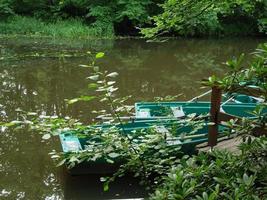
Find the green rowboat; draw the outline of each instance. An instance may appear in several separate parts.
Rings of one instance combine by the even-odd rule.
[[[208,140],[207,134],[208,132],[208,116],[210,109],[210,102],[196,102],[193,101],[189,102],[140,102],[135,104],[135,109],[136,113],[134,118],[131,122],[127,122],[123,124],[105,124],[88,126],[88,129],[80,131],[75,130],[65,131],[59,135],[62,148],[64,153],[67,154],[75,152],[90,150],[89,142],[97,142],[101,143],[101,134],[111,130],[116,131],[126,137],[129,135],[132,137],[138,137],[138,133],[144,131],[145,134],[149,134],[150,130],[155,131],[166,136],[166,143],[171,146],[179,146],[184,153],[191,154],[195,152],[195,146]],[[258,100],[246,95],[237,95],[234,100],[235,103],[224,102],[221,107],[221,112],[223,112],[240,117],[253,118],[254,116],[250,113],[258,106]],[[101,158],[94,161],[87,161],[81,163],[70,170],[70,174],[105,174],[114,172],[118,167],[122,161],[118,160],[112,164],[108,162],[105,159]],[[190,115],[195,116],[206,116],[202,127],[195,130],[192,125],[188,125],[185,117]],[[219,137],[225,136],[225,132],[231,133],[230,129],[219,124]],[[264,109],[265,114],[267,109]]]
[[[194,113],[198,115],[203,114],[209,113],[210,109],[210,102],[140,102],[135,104],[135,115],[136,119],[140,119],[144,120],[145,119],[150,120],[148,119],[163,118],[180,118]],[[254,117],[252,113],[254,111],[258,104],[252,103],[225,103],[227,104],[222,104],[221,108],[221,112],[225,112],[225,113],[239,117],[253,118]],[[263,112],[267,112],[267,109],[264,109]]]
[[[116,125],[97,125],[88,127],[88,130],[81,131],[77,131],[73,130],[63,132],[59,135],[62,148],[65,154],[82,151],[90,150],[90,145],[87,143],[94,142],[102,142],[100,138],[96,139],[95,140],[96,132],[98,136],[105,132],[110,131],[114,131],[114,129],[123,135],[127,134],[133,136],[131,137],[136,137],[140,131],[145,131],[145,133],[149,134],[149,131],[155,131],[166,136],[166,143],[172,147],[180,146],[182,152],[189,154],[195,153],[195,147],[196,145],[207,141],[208,125],[204,122],[203,126],[199,129],[195,130],[194,133],[188,134],[193,131],[193,127],[187,124],[185,120],[172,120],[168,119],[166,120],[162,119],[160,120],[147,120],[143,121],[141,120],[134,122],[129,122],[124,124]],[[80,174],[105,174],[114,172],[114,170],[118,168],[120,161],[118,161],[113,164],[108,163],[106,160],[101,158],[95,161],[89,161],[81,163],[73,168],[69,170],[71,174],[75,175]],[[220,132],[227,131],[227,127],[219,126]],[[220,136],[224,136],[223,132]]]

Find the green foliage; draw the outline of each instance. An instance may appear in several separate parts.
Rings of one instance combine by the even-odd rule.
[[[266,1],[248,0],[238,0],[230,1],[226,0],[222,1],[206,0],[167,0],[162,5],[163,13],[153,17],[153,23],[154,27],[150,28],[145,28],[141,30],[142,34],[147,38],[151,38],[166,34],[171,35],[180,35],[184,36],[187,35],[191,36],[206,35],[239,34],[237,35],[250,34],[259,32],[264,32],[265,26],[264,20],[267,14]]]
[[[244,56],[243,54],[238,58],[231,59],[226,62],[226,66],[228,67],[229,71],[227,75],[221,79],[215,76],[210,77],[208,80],[204,80],[202,84],[213,87],[214,86],[222,88],[225,92],[234,93],[241,93],[263,98],[266,102],[267,96],[267,72],[266,68],[267,54],[267,44],[262,44],[254,53],[252,60],[247,67],[242,63]]]
[[[90,35],[102,37],[103,36],[110,36],[114,35],[114,26],[118,25],[117,31],[120,32],[120,24],[125,22],[129,23],[131,27],[122,27],[126,29],[136,29],[133,27],[142,25],[147,21],[150,11],[149,7],[151,4],[150,8],[157,7],[156,0],[152,6],[153,1],[147,0],[119,0],[113,1],[103,0],[99,1],[71,0],[42,1],[30,0],[1,0],[0,5],[1,10],[0,14],[6,17],[17,14],[24,16],[30,16],[48,22],[59,23],[57,21],[68,20],[72,23],[72,18],[79,19],[75,21],[81,21],[90,26],[85,28],[90,30]],[[15,28],[12,33],[16,33],[19,29],[10,25],[10,28]],[[67,25],[63,31],[68,31],[69,27]],[[14,19],[8,22],[12,24]],[[21,23],[23,27],[23,19]]]
[[[16,16],[9,17],[6,21],[0,21],[0,34],[20,34],[24,35],[47,36],[56,37],[75,38],[98,37],[113,37],[113,32],[106,27],[105,30],[99,29],[96,27],[89,27],[85,25],[82,21],[77,19],[59,20],[55,22],[46,22],[30,17]]]
[[[154,200],[177,199],[177,200],[182,199],[214,200],[225,199],[233,200],[242,199],[264,199],[267,197],[266,188],[267,158],[267,137],[260,137],[262,138],[257,138],[249,144],[243,143],[240,148],[242,151],[241,155],[235,155],[226,151],[213,151],[207,154],[202,153],[189,159],[182,159],[179,165],[173,168],[166,178],[163,185],[162,184],[150,198]]]
[[[15,15],[30,16],[44,21],[53,22],[76,18],[90,26],[91,35],[103,36],[104,35],[122,34],[126,31],[129,34],[138,34],[139,27],[148,27],[151,16],[154,27],[150,28],[145,28],[141,30],[142,34],[149,38],[158,36],[163,34],[172,35],[188,35],[192,36],[205,35],[245,35],[257,33],[266,33],[267,3],[263,0],[226,0],[222,1],[208,0],[113,0],[115,1],[103,0],[98,1],[92,0],[88,1],[84,0],[63,0],[47,1],[43,0],[39,1],[35,0],[0,0],[0,13],[1,19]],[[159,8],[158,4],[161,4],[161,8]]]
[[[5,19],[10,16],[15,14],[14,13],[12,6],[10,2],[12,1],[10,0],[0,0],[0,17],[1,19]]]
[[[256,96],[263,97],[264,102],[258,106],[252,114],[256,117],[252,119],[242,119],[238,124],[236,120],[231,120],[227,122],[223,122],[223,125],[230,127],[232,131],[243,136],[244,141],[239,148],[241,152],[239,156],[228,152],[214,150],[207,154],[201,153],[188,159],[186,158],[181,160],[179,165],[174,167],[166,178],[164,182],[155,192],[150,198],[154,200],[167,199],[261,199],[266,199],[267,195],[266,181],[267,157],[267,139],[265,135],[257,139],[251,135],[259,135],[259,128],[262,128],[266,133],[266,114],[262,114],[262,110],[266,108],[266,70],[267,48],[265,43],[256,50],[254,58],[246,69],[242,62],[244,55],[242,54],[239,58],[235,58],[226,62],[229,69],[229,75],[221,79],[214,76],[210,77],[207,81],[208,85],[212,87],[220,87],[223,91],[230,92],[244,93]]]

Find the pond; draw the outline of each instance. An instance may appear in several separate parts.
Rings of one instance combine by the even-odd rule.
[[[118,80],[119,96],[133,95],[129,104],[139,101],[152,101],[154,97],[179,94],[178,100],[187,100],[201,93],[206,90],[200,88],[200,80],[213,74],[222,75],[227,71],[222,63],[228,59],[239,55],[243,52],[248,54],[252,52],[263,39],[249,38],[217,39],[173,39],[163,43],[149,43],[140,39],[100,40],[56,40],[45,38],[9,37],[11,38],[0,38],[0,121],[16,119],[17,114],[15,110],[19,108],[26,111],[32,111],[50,115],[73,116],[87,123],[94,117],[91,113],[92,110],[99,109],[104,106],[97,102],[79,103],[72,106],[66,106],[66,100],[88,93],[88,81],[86,77],[90,75],[89,70],[78,66],[82,64],[87,64],[89,61],[87,52],[105,52],[105,57],[99,61],[98,65],[106,70],[119,72]],[[103,192],[98,176],[70,176],[62,167],[57,168],[48,154],[54,149],[61,150],[58,138],[43,142],[39,134],[28,130],[11,131],[5,130],[0,130],[0,199],[43,199],[47,200],[72,199],[102,199],[137,198],[147,194],[142,187],[137,184],[137,180],[128,177],[113,184],[109,192]]]

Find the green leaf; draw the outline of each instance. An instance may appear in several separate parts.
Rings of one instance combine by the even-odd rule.
[[[117,82],[114,81],[108,81],[107,83],[108,85],[112,85]]]
[[[34,116],[38,114],[35,112],[28,112],[27,115],[32,116]]]
[[[66,159],[64,159],[60,161],[56,166],[58,167],[63,165],[66,161]]]
[[[88,83],[88,88],[97,88],[98,86],[98,84],[94,83],[90,83],[89,85]]]
[[[50,134],[46,134],[42,136],[43,141],[44,140],[47,140],[51,138],[51,135]]]
[[[250,176],[250,177],[245,173],[243,176],[243,182],[248,186],[252,184],[253,180],[253,176]]]
[[[109,190],[109,183],[108,182],[104,182],[103,187],[103,189],[105,192]]]
[[[87,77],[87,78],[95,81],[98,80],[99,76],[100,75],[95,75],[91,76]]]
[[[73,98],[75,99],[68,100],[68,104],[72,104],[78,102],[79,100],[79,98]]]
[[[115,162],[113,160],[106,158],[106,161],[109,163],[113,164]]]
[[[109,153],[108,156],[112,158],[116,158],[116,157],[120,156],[120,154],[113,152],[111,153]]]
[[[96,66],[92,69],[96,72],[99,72],[99,68],[100,67]]]
[[[54,159],[60,158],[60,156],[58,155],[52,155],[51,158]]]
[[[14,126],[16,124],[12,122],[8,122],[10,123],[4,123],[3,126],[8,127]]]
[[[82,97],[78,98],[79,100],[84,101],[90,101],[96,98],[94,97],[96,96],[80,96]]]
[[[102,52],[100,52],[96,54],[95,58],[98,59],[104,57],[105,54]]]
[[[118,74],[117,72],[113,72],[107,75],[105,76],[107,77],[111,77],[113,78],[119,75]]]
[[[106,177],[100,177],[100,181],[103,182],[105,182],[109,179]]]
[[[79,161],[77,157],[73,156],[72,156],[69,161],[70,162],[78,162]]]
[[[78,65],[81,67],[86,68],[90,68],[92,66],[86,65]]]

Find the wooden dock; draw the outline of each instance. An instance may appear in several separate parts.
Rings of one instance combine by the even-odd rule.
[[[218,139],[217,145],[213,147],[213,149],[226,150],[233,153],[238,154],[240,153],[240,150],[238,148],[239,144],[242,142],[242,138],[240,137],[236,137],[230,138],[224,137],[226,138]],[[211,150],[211,147],[207,145],[209,144],[207,142],[200,144],[196,147],[198,151],[203,152],[207,152]]]

